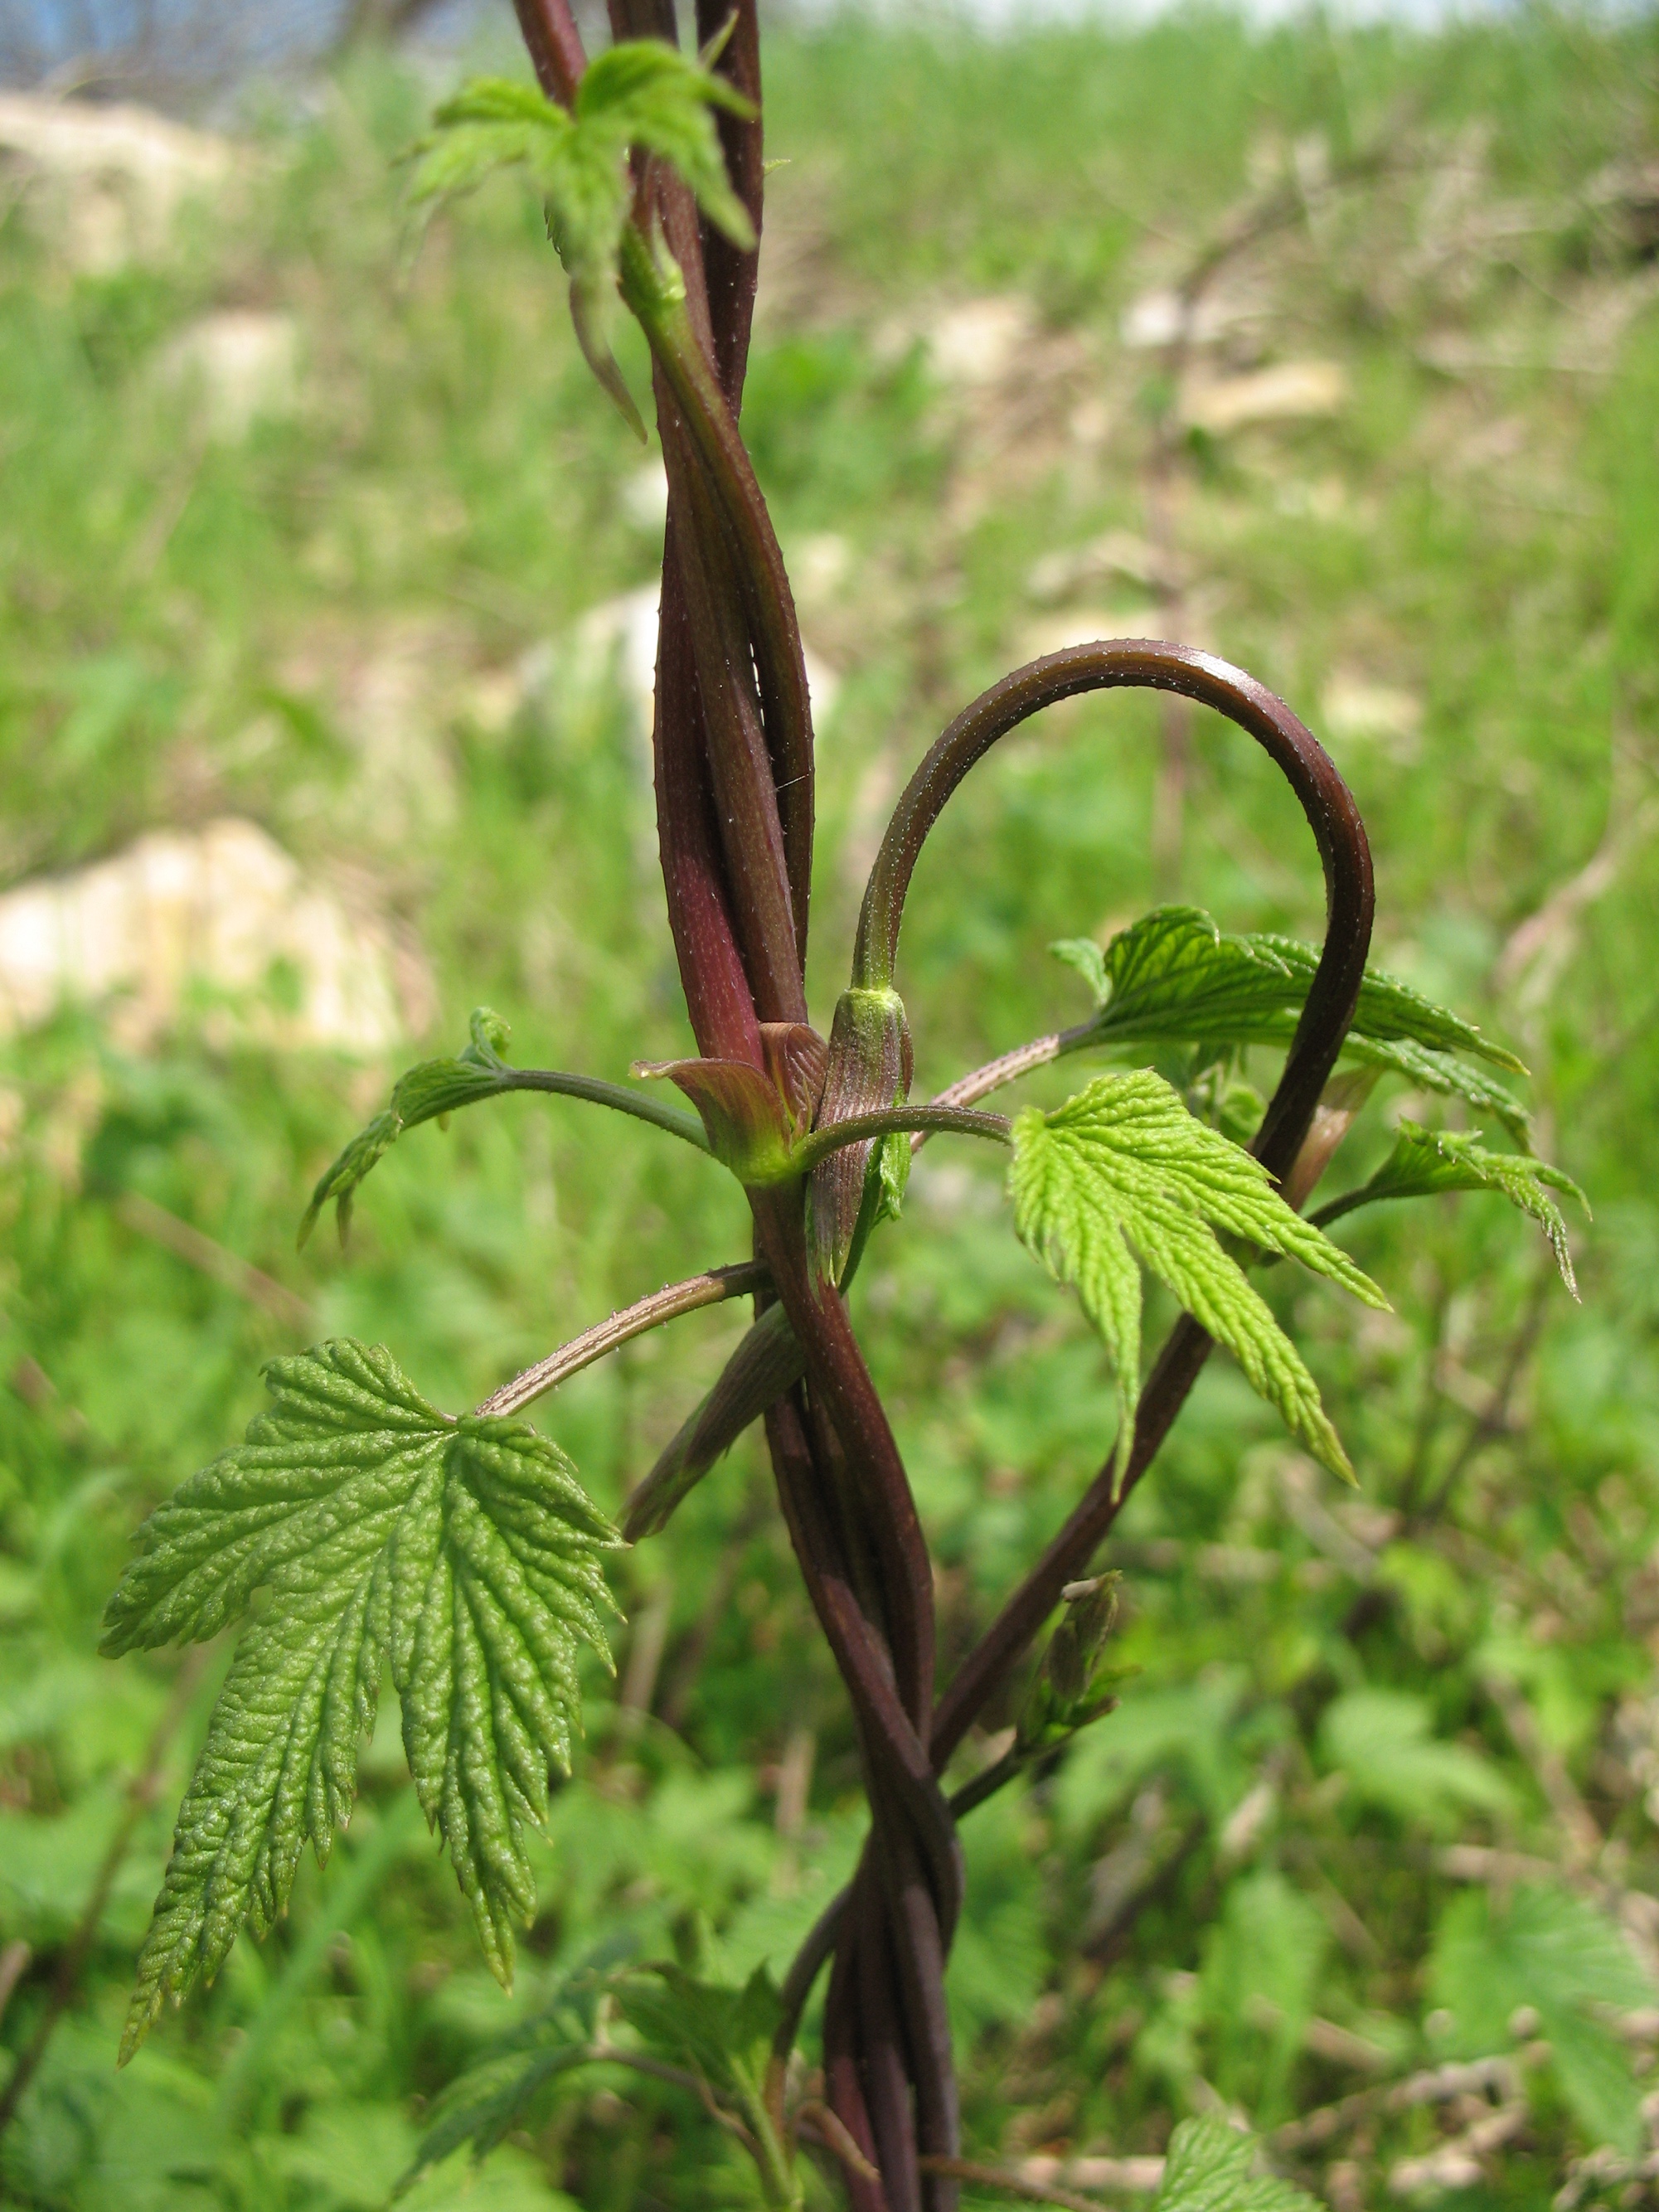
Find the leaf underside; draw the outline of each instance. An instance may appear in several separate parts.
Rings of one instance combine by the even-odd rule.
[[[1494,1190],[1540,1224],[1568,1291],[1578,1296],[1564,1218],[1552,1192],[1569,1196],[1589,1211],[1583,1192],[1566,1173],[1528,1155],[1492,1152],[1480,1143],[1480,1132],[1463,1133],[1431,1130],[1404,1118],[1398,1123],[1394,1150],[1366,1184],[1340,1199],[1324,1212],[1328,1219],[1372,1203],[1465,1190]]]
[[[1318,963],[1317,948],[1274,933],[1224,933],[1206,913],[1192,907],[1168,906],[1155,909],[1113,939],[1103,951],[1089,940],[1067,940],[1053,949],[1091,985],[1098,1009],[1085,1041],[1091,1045],[1194,1044],[1214,1050],[1249,1044],[1289,1046]],[[1368,967],[1343,1051],[1350,1060],[1395,1073],[1422,1089],[1459,1098],[1499,1120],[1524,1144],[1528,1121],[1527,1110],[1508,1089],[1452,1057],[1462,1053],[1510,1072],[1523,1073],[1522,1063],[1474,1026],[1379,969]]]
[[[1188,1113],[1175,1090],[1152,1070],[1099,1078],[1053,1114],[1030,1107],[1015,1118],[1010,1186],[1018,1235],[1061,1281],[1073,1285],[1106,1343],[1115,1367],[1120,1417],[1115,1462],[1120,1477],[1131,1449],[1140,1358],[1142,1286],[1137,1255],[1203,1327],[1233,1353],[1251,1384],[1319,1461],[1351,1482],[1353,1473],[1304,1362],[1215,1232],[1297,1259],[1376,1307],[1387,1301],[1348,1256],[1283,1202],[1258,1161]]]
[[[178,1999],[200,1973],[212,1978],[245,1920],[263,1936],[283,1911],[306,1842],[323,1861],[355,1798],[359,1743],[374,1720],[382,1668],[388,1667],[401,1703],[404,1740],[420,1804],[446,1844],[494,1972],[510,1980],[514,1923],[529,1918],[536,1900],[523,1833],[546,1815],[549,1767],[568,1771],[572,1732],[580,1727],[579,1645],[589,1644],[609,1662],[601,1554],[619,1541],[556,1446],[514,1419],[445,1417],[420,1396],[382,1348],[334,1340],[266,1366],[271,1407],[250,1422],[246,1438],[186,1481],[138,1530],[137,1548],[105,1612],[105,1653],[208,1638],[246,1612],[257,1589],[269,1592],[264,1612],[243,1633],[180,1809],[171,1856],[139,1964],[121,2051],[131,2055],[168,1996]]]

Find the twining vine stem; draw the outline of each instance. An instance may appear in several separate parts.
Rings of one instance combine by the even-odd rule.
[[[823,2025],[826,2090],[854,2212],[953,2212],[963,2167],[943,1976],[963,1891],[956,1823],[938,1778],[968,1728],[1003,1685],[1068,1583],[1079,1574],[1173,1422],[1211,1346],[1190,1319],[1176,1326],[1141,1394],[1127,1480],[1115,1483],[1110,1460],[936,1701],[933,1565],[900,1454],[839,1291],[808,1250],[805,1170],[836,1149],[904,1127],[920,1139],[936,1127],[1006,1137],[1003,1117],[972,1113],[974,1077],[933,1108],[894,1112],[897,1099],[874,1042],[865,1069],[855,1039],[849,1079],[831,1081],[824,1122],[793,1150],[791,1179],[751,1190],[757,1308],[780,1302],[800,1347],[805,1374],[765,1414],[780,1500],[809,1595],[850,1695],[872,1812],[871,1837],[847,1902],[817,1955],[835,1951]],[[803,1023],[813,799],[811,732],[799,633],[776,538],[738,428],[758,261],[701,222],[686,186],[661,165],[636,161],[635,221],[624,238],[621,288],[648,337],[669,484],[653,738],[659,839],[671,926],[700,1053],[765,1067],[764,1024]],[[1018,671],[969,707],[932,749],[899,803],[866,891],[852,974],[855,989],[890,992],[906,890],[927,833],[966,772],[1007,732],[1054,701],[1097,689],[1146,685],[1218,708],[1261,743],[1291,782],[1313,828],[1326,872],[1326,941],[1288,1060],[1255,1148],[1279,1178],[1294,1160],[1352,1012],[1370,939],[1372,879],[1364,831],[1346,789],[1310,733],[1271,693],[1210,656],[1152,641],[1079,647]],[[763,207],[756,0],[696,0],[701,41],[732,21],[718,65],[756,106],[719,124],[732,174],[758,238]],[[514,0],[539,80],[550,98],[573,102],[585,62],[568,0]],[[615,37],[677,39],[673,0],[607,0]],[[657,1295],[696,1304],[732,1294],[731,1269]],[[519,1405],[585,1346],[582,1340],[496,1396]],[[1000,1064],[999,1080],[1060,1054],[1058,1037]],[[798,1961],[787,1988],[796,2019],[811,1977]],[[782,2070],[773,2065],[768,2109],[781,2112]],[[589,1335],[614,1342],[622,1316]]]

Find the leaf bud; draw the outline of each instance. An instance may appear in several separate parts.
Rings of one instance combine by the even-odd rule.
[[[901,1104],[907,1099],[914,1070],[911,1040],[902,1000],[890,988],[851,988],[843,993],[836,1007],[828,1053],[828,1068],[816,1125],[821,1128]],[[866,1139],[831,1152],[813,1171],[810,1188],[810,1237],[814,1260],[823,1277],[841,1281],[865,1210],[872,1158],[879,1140]],[[872,1206],[896,1213],[908,1168],[908,1142],[882,1143]]]

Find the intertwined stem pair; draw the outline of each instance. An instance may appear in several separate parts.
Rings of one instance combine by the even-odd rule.
[[[805,1370],[766,1411],[766,1431],[781,1505],[806,1587],[851,1698],[872,1822],[863,1862],[788,1976],[781,2061],[818,1967],[833,1953],[823,2027],[826,2091],[856,2212],[951,2212],[958,2182],[929,2166],[960,2156],[958,2116],[943,1975],[963,1897],[961,1851],[939,1778],[969,1729],[1018,1666],[1068,1583],[1079,1577],[1170,1429],[1211,1347],[1190,1317],[1176,1326],[1141,1395],[1126,1479],[1115,1482],[1111,1459],[938,1697],[932,1561],[901,1456],[826,1255],[846,1248],[811,1220],[805,1180],[751,1188],[758,1305],[782,1304]],[[778,1042],[803,1025],[813,811],[811,728],[800,639],[777,541],[737,428],[753,313],[758,260],[700,218],[688,189],[659,164],[640,163],[621,287],[651,340],[658,418],[669,482],[657,673],[654,752],[659,841],[671,923],[696,1045],[706,1059],[775,1068]],[[1210,657],[1170,645],[1138,642],[1079,647],[1015,672],[965,711],[933,748],[899,801],[860,915],[852,982],[872,1006],[890,993],[905,896],[921,844],[954,788],[996,740],[1047,704],[1092,689],[1152,685],[1217,708],[1261,742],[1288,779],[1314,830],[1327,878],[1328,924],[1323,952],[1287,1064],[1254,1149],[1277,1177],[1291,1169],[1352,1013],[1369,945],[1373,894],[1364,832],[1346,788],[1311,735],[1272,694]],[[716,65],[756,106],[753,118],[722,114],[720,125],[732,180],[759,237],[762,204],[759,48],[754,0],[696,0],[700,42],[726,33]],[[892,1103],[908,1085],[908,1053],[849,1019],[833,1041],[827,1084],[808,1106],[823,1129]],[[567,0],[515,0],[543,90],[568,106],[586,62]],[[675,39],[673,0],[609,0],[616,37]],[[857,1192],[867,1146],[840,1152],[839,1190]]]

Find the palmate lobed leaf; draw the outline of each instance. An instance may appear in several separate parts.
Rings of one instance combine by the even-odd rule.
[[[1102,1038],[1127,1036],[1220,1041],[1246,1037],[1255,1023],[1266,1021],[1276,1038],[1281,1025],[1272,1018],[1299,1013],[1318,963],[1318,948],[1276,933],[1224,933],[1208,914],[1192,907],[1164,905],[1117,934],[1103,952],[1089,940],[1067,940],[1053,950],[1088,980],[1100,1006],[1094,1028]],[[1468,1052],[1517,1073],[1523,1064],[1469,1024],[1378,969],[1367,967],[1356,1007],[1354,1028],[1382,1041],[1407,1040],[1433,1050]]]
[[[1431,1130],[1405,1118],[1398,1123],[1394,1149],[1368,1182],[1321,1211],[1327,1222],[1370,1203],[1466,1190],[1494,1190],[1541,1225],[1569,1292],[1578,1295],[1564,1218],[1552,1192],[1572,1197],[1589,1212],[1589,1201],[1577,1182],[1564,1171],[1527,1154],[1496,1153],[1480,1144],[1480,1131],[1465,1133]]]
[[[1216,1231],[1298,1260],[1376,1307],[1387,1301],[1350,1258],[1284,1203],[1260,1162],[1188,1113],[1173,1088],[1151,1070],[1099,1078],[1052,1114],[1030,1107],[1015,1118],[1010,1187],[1018,1234],[1060,1280],[1072,1284],[1109,1348],[1115,1371],[1120,1419],[1115,1457],[1120,1476],[1130,1453],[1139,1373],[1142,1290],[1137,1254],[1205,1328],[1233,1353],[1251,1383],[1320,1462],[1350,1482],[1353,1473],[1306,1365],[1236,1261],[1218,1244]]]
[[[546,1813],[549,1766],[566,1771],[580,1711],[578,1645],[588,1643],[609,1662],[601,1554],[620,1541],[556,1446],[517,1420],[444,1416],[419,1395],[383,1349],[337,1340],[267,1365],[271,1408],[250,1422],[245,1440],[194,1475],[141,1527],[133,1559],[106,1609],[105,1653],[208,1638],[243,1613],[260,1587],[270,1601],[240,1642],[179,1815],[170,1862],[143,1945],[122,2048],[131,2056],[167,1996],[216,1972],[245,1920],[263,1935],[283,1908],[305,1842],[324,1858],[355,1797],[358,1744],[374,1718],[383,1663],[401,1698],[404,1743],[421,1806],[443,1838],[494,1972],[510,1979],[514,1921],[527,1919],[536,1901],[522,1832]]]
[[[1320,957],[1316,947],[1274,933],[1227,934],[1200,908],[1171,906],[1157,908],[1115,937],[1104,951],[1088,939],[1064,940],[1051,950],[1085,979],[1099,1009],[1081,1043],[1107,1046],[1188,1043],[1215,1048],[1251,1044],[1287,1046],[1292,1038]],[[1523,1073],[1522,1063],[1471,1024],[1379,969],[1368,967],[1343,1051],[1348,1060],[1400,1075],[1417,1087],[1454,1097],[1498,1117],[1524,1146],[1530,1121],[1527,1109],[1506,1087],[1453,1057],[1470,1054],[1505,1070]]]

